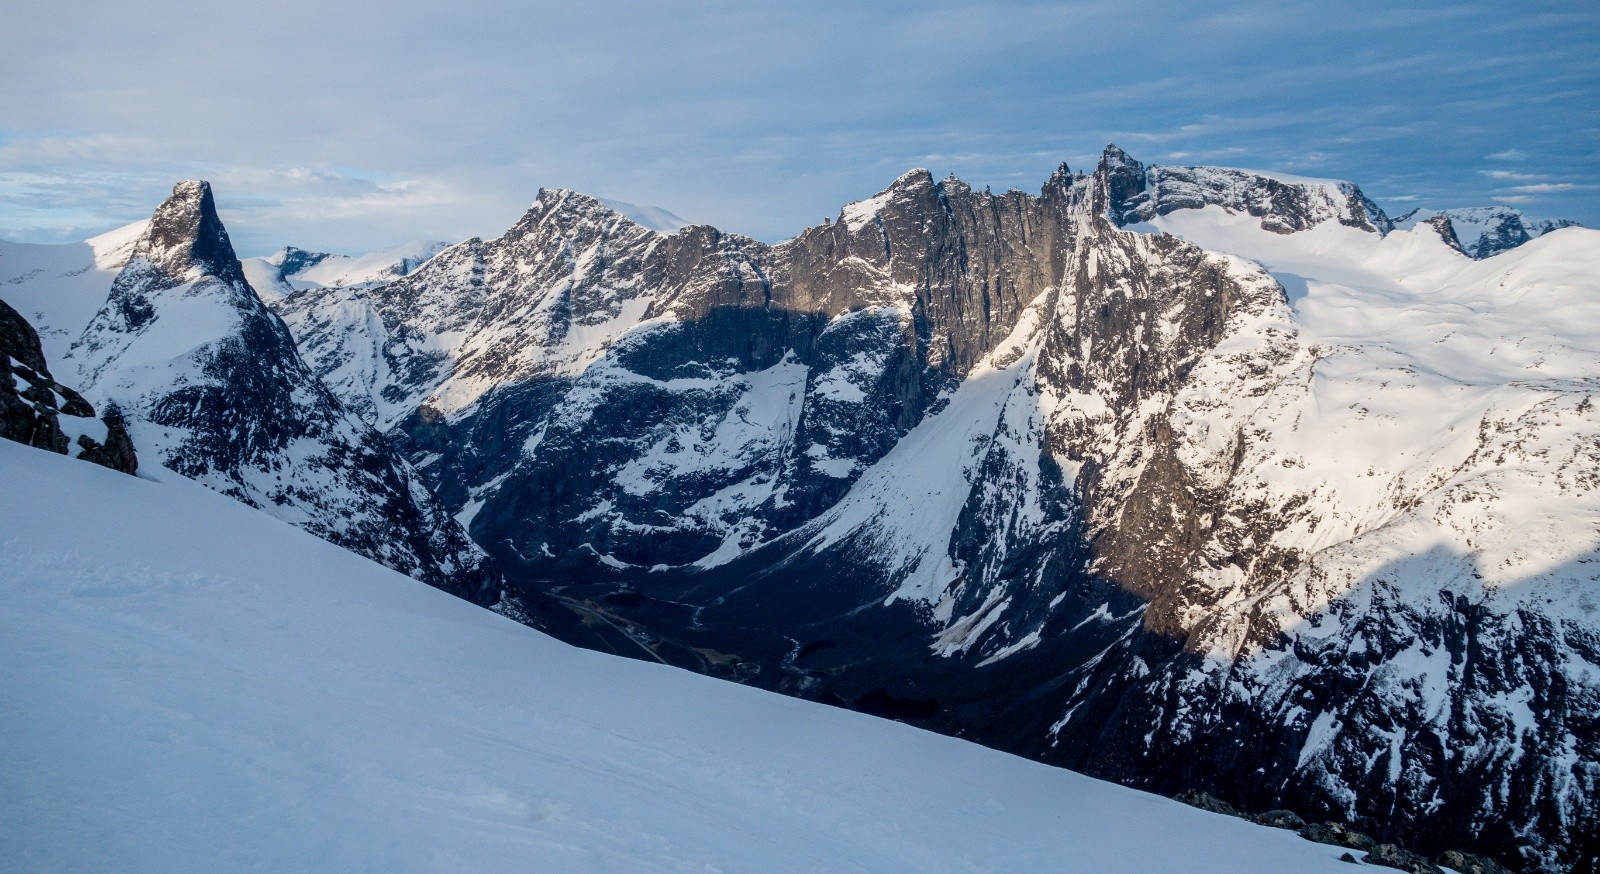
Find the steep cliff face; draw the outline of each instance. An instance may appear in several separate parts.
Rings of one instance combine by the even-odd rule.
[[[1597,761],[1596,540],[1600,475],[1593,401],[1596,254],[1590,232],[1566,229],[1479,263],[1437,225],[1398,229],[1352,184],[1222,169],[1146,167],[1112,146],[1091,174],[1056,173],[1037,195],[983,192],[918,171],[774,248],[701,226],[655,233],[576,193],[547,191],[504,238],[459,244],[390,286],[302,291],[278,304],[319,374],[414,460],[445,503],[521,582],[507,613],[572,608],[567,637],[903,719],[1154,789],[1204,788],[1238,803],[1348,820],[1427,850],[1474,846],[1551,871],[1591,855]]]
[[[495,574],[486,559],[375,432],[354,422],[304,365],[286,328],[263,304],[246,281],[205,182],[186,181],[158,208],[100,308],[72,348],[87,395],[118,406],[128,417],[137,443],[162,465],[407,574],[472,600],[491,602],[499,595]]]

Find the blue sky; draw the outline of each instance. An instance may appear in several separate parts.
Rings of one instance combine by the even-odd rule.
[[[1600,227],[1600,3],[1398,2],[1196,4],[1169,2],[966,3],[695,2],[691,3],[390,2],[65,2],[12,4],[0,45],[0,238],[68,241],[145,216],[179,177],[210,178],[242,255],[262,254],[286,243],[354,253],[418,238],[450,240],[499,234],[543,185],[667,207],[685,217],[772,241],[787,237],[918,165],[983,186],[1036,190],[1058,162],[1086,170],[1108,141],[1149,162],[1253,167],[1354,180],[1387,210],[1503,203]]]

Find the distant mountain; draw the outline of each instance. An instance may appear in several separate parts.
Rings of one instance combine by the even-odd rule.
[[[1570,227],[1581,227],[1577,222],[1561,219],[1538,219],[1526,216],[1514,208],[1502,206],[1440,210],[1414,209],[1394,221],[1397,228],[1407,229],[1426,222],[1447,222],[1461,250],[1475,259],[1487,258],[1518,247],[1550,231]]]
[[[264,300],[273,301],[303,288],[329,286],[338,287],[375,285],[390,281],[408,274],[449,245],[441,242],[416,241],[391,249],[355,256],[338,255],[286,247],[267,257],[244,259],[242,265],[248,280]]]
[[[905,721],[1163,793],[1202,790],[1251,811],[1285,807],[1427,851],[1478,849],[1531,870],[1563,871],[1600,855],[1592,828],[1600,791],[1600,429],[1593,374],[1600,373],[1600,234],[1480,210],[1410,215],[1394,222],[1352,183],[1227,168],[1149,166],[1110,146],[1090,173],[1059,168],[1037,193],[980,191],[919,169],[776,247],[699,224],[661,231],[576,191],[544,191],[505,235],[452,245],[399,275],[320,271],[327,257],[287,249],[271,263],[282,293],[254,294],[199,183],[185,183],[131,247],[120,237],[61,257],[7,244],[0,258],[47,350],[106,262],[127,261],[73,354],[88,393],[129,409],[135,441],[178,469],[327,537],[431,580],[427,556],[466,556],[457,521],[510,577],[499,610],[571,640]],[[441,585],[487,603],[486,587]]]
[[[369,288],[309,288],[276,303],[314,370],[343,401],[405,451],[437,495],[518,583],[506,613],[533,616],[567,638],[901,719],[1160,791],[1201,788],[1253,809],[1287,805],[1313,817],[1343,819],[1425,850],[1470,845],[1550,871],[1591,853],[1600,744],[1600,622],[1590,601],[1600,541],[1600,420],[1593,404],[1597,234],[1582,229],[1534,240],[1480,265],[1436,228],[1398,227],[1353,184],[1231,169],[1145,165],[1111,146],[1091,174],[1058,170],[1036,195],[982,191],[918,170],[777,247],[700,225],[662,234],[576,192],[546,191],[503,237],[458,243],[401,280]]]

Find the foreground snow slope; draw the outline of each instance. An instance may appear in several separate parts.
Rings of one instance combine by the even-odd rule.
[[[21,870],[848,870],[1343,871],[1334,848],[883,720],[567,646],[367,561],[165,471],[152,483],[0,440],[0,598],[0,745],[0,855]]]

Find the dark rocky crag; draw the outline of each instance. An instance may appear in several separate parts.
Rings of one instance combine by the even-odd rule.
[[[1178,210],[1213,206],[1258,218],[1263,230],[1291,235],[1327,221],[1379,235],[1394,226],[1356,187],[1210,168],[1146,167],[1112,146],[1090,175],[1059,170],[1036,195],[982,191],[919,170],[777,247],[703,227],[654,234],[579,194],[547,191],[503,238],[460,243],[401,280],[372,290],[308,289],[277,304],[319,375],[402,450],[517,582],[502,609],[582,644],[660,658],[685,667],[911,722],[1159,792],[1203,791],[1245,810],[1286,809],[1312,820],[1352,821],[1379,840],[1431,853],[1464,848],[1551,871],[1594,857],[1598,698],[1573,665],[1600,663],[1593,625],[1534,607],[1500,608],[1472,584],[1479,570],[1451,555],[1420,556],[1338,589],[1308,553],[1273,544],[1275,531],[1323,524],[1313,493],[1281,497],[1259,484],[1272,470],[1292,467],[1262,423],[1306,394],[1326,351],[1302,343],[1282,287],[1258,266],[1160,235],[1123,230]],[[1486,430],[1475,458],[1516,456],[1519,442]],[[1535,727],[1512,726],[1507,700],[1527,701]],[[1399,493],[1389,511],[1403,522],[1422,499]],[[1406,673],[1421,659],[1439,674]]]
[[[49,372],[38,336],[32,325],[6,302],[0,300],[0,437],[67,455],[76,447],[78,457],[127,474],[137,473],[138,458],[121,415],[113,409],[98,421],[104,436],[88,433],[100,431],[83,420],[95,420],[95,410],[80,394],[56,381]],[[68,428],[63,429],[62,416],[68,417]]]

